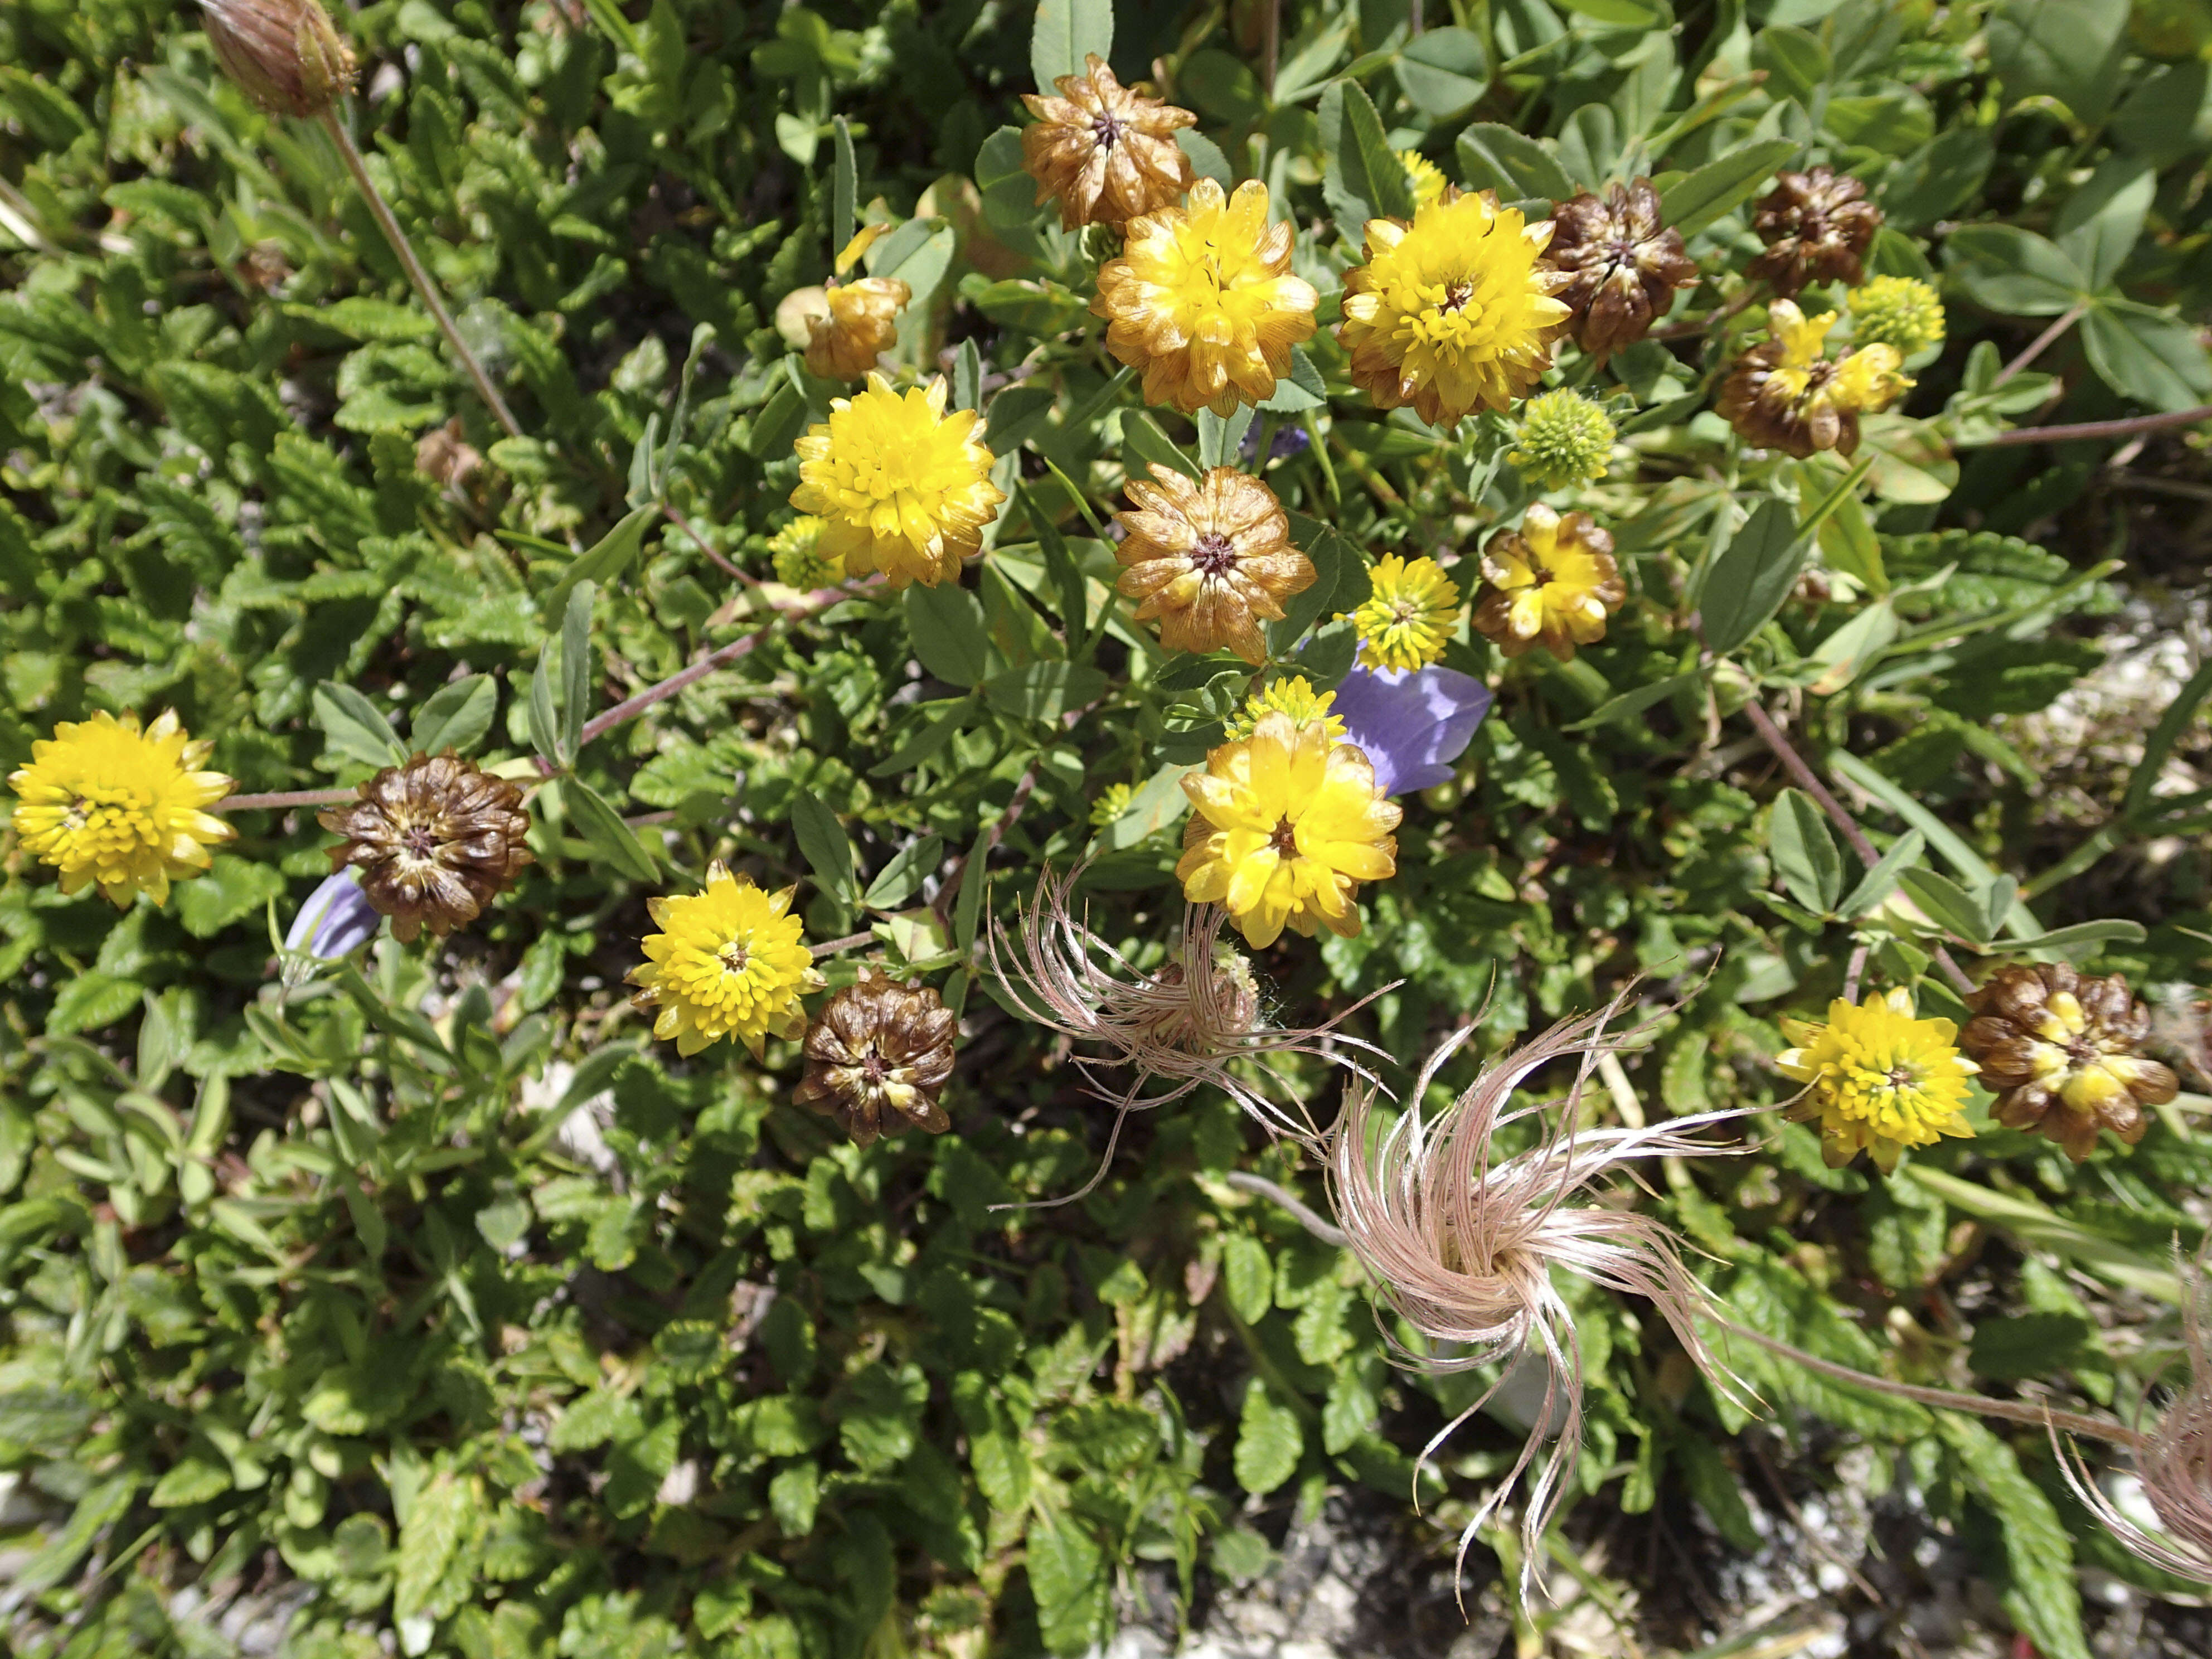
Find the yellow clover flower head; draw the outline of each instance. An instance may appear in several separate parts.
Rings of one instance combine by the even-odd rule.
[[[1415,670],[1435,661],[1450,639],[1462,598],[1458,587],[1431,557],[1421,556],[1409,562],[1396,555],[1385,555],[1370,569],[1371,596],[1349,616],[1360,641],[1359,661],[1369,669]]]
[[[1948,1018],[1916,1018],[1911,994],[1900,987],[1857,1005],[1839,998],[1832,1002],[1826,1024],[1785,1020],[1784,1030],[1799,1044],[1776,1058],[1777,1070],[1807,1086],[1802,1097],[1787,1114],[1795,1121],[1816,1123],[1828,1165],[1840,1168],[1867,1150],[1883,1173],[1892,1172],[1903,1149],[1935,1144],[1942,1136],[1968,1137],[1973,1133],[1960,1114],[1978,1066],[1954,1045],[1958,1028]]]
[[[1191,188],[1186,207],[1166,206],[1128,221],[1125,253],[1101,268],[1091,311],[1109,320],[1107,347],[1120,362],[1142,371],[1144,398],[1191,414],[1204,407],[1226,417],[1242,403],[1256,404],[1273,395],[1278,380],[1290,374],[1292,347],[1313,335],[1317,293],[1307,282],[1290,273],[1295,229],[1289,222],[1268,224],[1268,193],[1263,183],[1248,179],[1230,197],[1212,180],[1201,179]]]
[[[1355,745],[1335,742],[1320,722],[1298,727],[1289,714],[1273,710],[1261,717],[1250,738],[1212,750],[1205,773],[1188,775],[1182,784],[1194,805],[1176,872],[1189,902],[1222,904],[1252,948],[1265,948],[1287,927],[1309,938],[1323,924],[1342,937],[1357,936],[1362,922],[1355,901],[1359,884],[1395,875],[1395,836],[1402,810],[1381,794],[1367,756]]]
[[[1598,404],[1563,387],[1535,397],[1524,406],[1514,449],[1506,459],[1541,489],[1561,489],[1603,478],[1618,433],[1613,422]]]
[[[632,1005],[654,1015],[653,1036],[675,1040],[680,1054],[689,1056],[734,1035],[759,1059],[766,1036],[798,1038],[807,1024],[799,996],[824,984],[805,944],[800,920],[787,914],[795,889],[765,895],[749,878],[735,878],[720,860],[709,865],[704,890],[696,895],[649,899],[647,910],[661,930],[642,940],[647,961],[629,972],[628,981],[641,988]]]
[[[972,410],[946,413],[947,389],[944,378],[897,392],[880,374],[870,373],[866,389],[852,398],[832,400],[830,418],[797,441],[801,482],[790,498],[792,506],[825,522],[817,549],[854,575],[882,571],[893,589],[957,580],[962,560],[980,550],[982,532],[994,520],[1006,495],[989,481],[994,457],[977,434],[978,417]]]
[[[1942,343],[1946,334],[1946,313],[1936,289],[1925,282],[1909,277],[1881,275],[1850,292],[1848,301],[1852,321],[1852,340],[1860,346],[1884,344],[1906,357]]]
[[[1478,408],[1504,412],[1514,399],[1526,395],[1552,361],[1551,343],[1571,325],[1572,310],[1553,295],[1573,279],[1539,264],[1553,231],[1549,220],[1530,226],[1518,210],[1500,207],[1492,191],[1463,194],[1448,191],[1433,204],[1419,208],[1411,222],[1379,217],[1365,225],[1366,262],[1346,274],[1339,339],[1351,355],[1350,375],[1384,409],[1411,404],[1424,421],[1447,427]]]
[[[770,540],[769,548],[777,580],[795,589],[811,590],[836,585],[846,580],[843,562],[841,556],[823,550],[822,543],[826,523],[821,518],[809,514],[799,516],[780,528]]]
[[[1250,695],[1243,710],[1226,722],[1225,735],[1232,742],[1251,738],[1261,719],[1273,711],[1289,715],[1295,727],[1302,730],[1309,725],[1319,725],[1332,740],[1340,740],[1346,729],[1344,719],[1330,712],[1336,698],[1334,691],[1316,692],[1304,676],[1274,680],[1266,689]]]
[[[1437,166],[1417,150],[1408,149],[1396,153],[1405,169],[1417,209],[1428,207],[1441,200],[1449,185],[1448,179]]]
[[[1103,829],[1114,823],[1127,811],[1134,794],[1133,787],[1126,782],[1109,785],[1093,804],[1090,814],[1090,822],[1094,828]]]
[[[33,743],[31,761],[7,780],[19,800],[12,822],[23,848],[59,872],[62,891],[71,896],[93,884],[120,908],[143,891],[164,904],[173,880],[189,878],[210,867],[210,846],[234,838],[235,830],[205,811],[233,790],[235,780],[200,767],[213,748],[212,740],[191,741],[173,710],[166,710],[143,730],[135,713],[119,719],[102,710],[84,721],[58,723],[52,738]]]

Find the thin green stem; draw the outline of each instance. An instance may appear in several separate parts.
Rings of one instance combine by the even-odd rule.
[[[475,385],[478,393],[508,435],[520,438],[524,433],[477,358],[464,341],[453,318],[438,293],[432,278],[366,168],[365,161],[333,105],[324,111],[320,118],[416,292]]]

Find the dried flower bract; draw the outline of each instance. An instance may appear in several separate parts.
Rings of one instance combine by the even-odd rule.
[[[302,117],[319,116],[352,88],[356,75],[356,58],[318,0],[201,0],[206,35],[224,72],[264,112]]]
[[[1316,568],[1290,541],[1288,516],[1267,483],[1229,468],[1213,467],[1196,483],[1171,467],[1154,465],[1150,484],[1133,477],[1127,487],[1133,508],[1116,516],[1127,536],[1115,550],[1122,568],[1116,591],[1138,602],[1134,615],[1139,621],[1156,621],[1163,646],[1203,654],[1226,647],[1255,666],[1266,659],[1266,644],[1257,623],[1284,618],[1283,600],[1313,585]]]
[[[2003,1125],[2051,1139],[2077,1164],[2087,1159],[2106,1128],[2128,1146],[2142,1141],[2149,1124],[2148,1108],[2173,1100],[2179,1085],[2173,1071],[2139,1053],[2152,1031],[2149,1011],[2134,998],[2124,976],[2087,977],[2063,962],[2000,968],[1968,1000],[1973,1017],[1960,1036],[1960,1048],[1979,1066],[1982,1082],[1997,1095],[1993,1114]]]
[[[1572,279],[1554,297],[1572,309],[1572,336],[1583,350],[1600,359],[1643,338],[1671,307],[1674,292],[1698,282],[1698,266],[1686,254],[1680,232],[1662,223],[1658,195],[1648,179],[1638,178],[1631,185],[1612,184],[1602,198],[1585,192],[1556,206],[1552,216],[1553,234],[1542,263]]]
[[[1881,210],[1864,199],[1865,185],[1858,179],[1820,165],[1805,173],[1779,173],[1776,189],[1756,204],[1752,227],[1768,247],[1747,268],[1747,277],[1766,280],[1778,295],[1792,298],[1809,282],[1838,281],[1853,287],[1864,279],[1863,259],[1884,220]]]

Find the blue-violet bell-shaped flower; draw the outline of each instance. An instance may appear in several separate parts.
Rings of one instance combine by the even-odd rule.
[[[313,963],[339,960],[355,951],[375,935],[383,920],[358,883],[355,872],[349,867],[326,878],[315,890],[296,915],[284,941],[287,982],[296,982],[312,972]]]
[[[1492,702],[1492,692],[1473,676],[1431,665],[1412,671],[1354,667],[1335,690],[1333,711],[1345,720],[1344,741],[1359,746],[1372,764],[1377,786],[1386,797],[1417,792],[1446,781]]]

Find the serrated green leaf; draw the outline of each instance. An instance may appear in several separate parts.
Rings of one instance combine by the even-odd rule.
[[[1260,1497],[1275,1490],[1295,1474],[1303,1454],[1304,1437],[1297,1414],[1274,1399],[1263,1380],[1255,1377],[1248,1386],[1242,1409],[1233,1459],[1234,1472],[1240,1486],[1249,1492]]]

